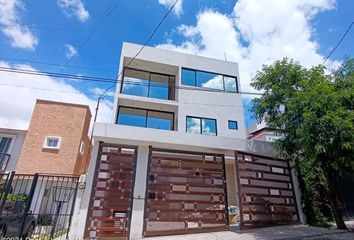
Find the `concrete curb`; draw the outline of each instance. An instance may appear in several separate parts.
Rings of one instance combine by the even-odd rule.
[[[327,233],[323,233],[315,234],[299,237],[282,238],[278,238],[275,240],[301,240],[309,238],[318,237],[322,237],[338,234],[350,233],[349,231],[343,230],[336,230],[335,232]]]

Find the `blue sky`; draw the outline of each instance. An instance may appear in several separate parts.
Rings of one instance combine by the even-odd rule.
[[[242,88],[249,91],[250,75],[264,63],[268,64],[277,59],[284,56],[294,57],[306,66],[319,64],[335,45],[353,19],[354,2],[350,0],[316,0],[312,1],[296,0],[287,1],[279,0],[270,1],[192,0],[180,0],[179,6],[165,21],[149,45],[223,59],[224,52],[229,60],[239,62],[240,66]],[[66,73],[114,78],[117,74],[120,49],[123,41],[143,44],[173,1],[167,0],[119,0],[118,4],[96,33],[84,46],[80,47],[100,21],[103,14],[116,0],[91,1],[69,0],[38,0],[34,1],[20,0],[0,0],[0,62],[6,66],[18,66],[15,64],[27,64],[26,68],[31,68],[42,71],[60,72],[62,67],[58,66],[32,63],[37,61],[62,65],[68,62],[68,48],[70,44],[77,53],[72,52],[73,56],[68,66],[62,71]],[[0,107],[5,110],[9,103],[2,92],[23,91],[23,100],[18,99],[12,105],[13,111],[1,112],[0,123],[5,126],[26,128],[35,98],[52,98],[58,100],[79,101],[93,106],[97,96],[91,95],[110,85],[89,82],[48,79],[42,81],[44,85],[39,84],[32,78],[20,78],[2,74],[0,82],[4,84],[14,84],[26,86],[77,91],[84,94],[59,95],[43,91],[0,86],[0,94],[4,99],[0,98],[0,103],[7,104]],[[329,62],[329,67],[336,67],[345,55],[354,55],[354,28],[341,45],[332,56]],[[33,38],[16,46],[13,41],[24,36],[17,32],[18,28],[28,32]],[[101,114],[101,120],[107,120],[111,103],[106,101]],[[267,46],[264,39],[277,43],[279,47],[274,44]],[[24,113],[17,117],[15,109]],[[28,60],[32,62],[15,61],[10,59]],[[293,33],[288,29],[294,29]]]

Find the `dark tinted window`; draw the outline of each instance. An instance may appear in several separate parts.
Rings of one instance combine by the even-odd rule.
[[[149,97],[161,99],[169,99],[169,76],[165,75],[155,74],[151,73],[150,78],[150,82]]]
[[[168,130],[173,130],[173,114],[169,113],[161,112],[148,111],[147,128],[163,129]]]
[[[130,108],[120,107],[119,110],[117,123],[123,125],[136,126],[141,127],[145,127],[146,123],[146,110]]]
[[[196,78],[196,72],[194,70],[182,69],[182,83],[183,85],[196,86],[196,81],[195,76]]]
[[[126,107],[119,107],[117,122],[118,124],[125,125],[141,127],[160,129],[169,130],[174,130],[173,121],[174,123],[174,114],[172,113],[155,111],[151,110],[142,109],[138,109]]]
[[[1,137],[0,135],[0,154],[1,154],[2,153],[7,153],[8,150],[12,140],[12,138],[5,137]],[[1,158],[2,156],[0,155],[0,157]]]
[[[238,125],[237,121],[233,121],[229,120],[228,123],[228,128],[230,129],[237,130],[238,129]]]
[[[129,69],[125,69],[124,72],[124,76],[122,89],[122,93],[132,95],[147,97],[148,96],[149,84],[149,73],[144,71]]]
[[[146,97],[157,98],[159,99],[174,100],[175,93],[174,95],[175,88],[174,86],[175,82],[175,77],[170,75],[155,73],[151,73],[146,71],[134,69],[126,68],[124,72],[123,82],[121,90],[122,93],[132,95]]]

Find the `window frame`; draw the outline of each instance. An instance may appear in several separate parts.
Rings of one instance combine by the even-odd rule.
[[[150,129],[164,130],[171,131],[175,131],[175,113],[173,112],[164,111],[151,109],[135,107],[119,106],[118,107],[117,117],[116,120],[116,124],[120,125],[124,125],[118,123],[118,119],[120,114],[120,109],[123,108],[133,109],[144,110],[145,112],[145,123],[143,128],[148,128],[147,125],[148,121],[148,113],[151,112],[156,112],[163,113],[172,114],[172,129],[166,130],[168,129],[161,129],[153,128],[149,128]],[[142,126],[138,126],[126,125],[127,126],[137,127],[141,127]]]
[[[194,118],[199,119],[200,123],[200,129],[199,133],[200,135],[211,136],[218,136],[217,119],[204,117],[200,117],[189,115],[187,115],[186,118],[186,133],[188,133],[188,123],[187,119],[190,118]],[[214,120],[215,122],[215,135],[211,135],[205,134],[202,133],[203,127],[202,121],[203,119],[210,120]]]
[[[44,149],[48,149],[59,150],[61,145],[62,139],[61,137],[57,136],[46,136],[44,141],[43,146]],[[58,142],[57,146],[53,147],[54,146],[48,146],[48,140],[50,140],[50,139],[54,140],[58,140]]]
[[[200,88],[212,89],[216,91],[231,93],[239,93],[238,84],[238,80],[237,76],[232,76],[230,75],[213,72],[203,70],[199,70],[186,67],[182,67],[181,70],[181,85],[190,86]],[[222,76],[223,88],[222,90],[214,88],[203,87],[201,86],[197,86],[197,72],[203,72],[205,73],[217,75],[221,75]],[[194,73],[194,85],[189,85],[183,84],[183,78],[182,80],[183,74],[183,70],[193,71]],[[236,91],[227,91],[225,88],[225,81],[224,79],[225,77],[234,78],[235,80]]]
[[[118,91],[122,94],[127,94],[123,92],[123,87],[124,83],[125,73],[126,70],[139,71],[144,72],[149,74],[149,79],[146,79],[149,83],[147,87],[148,88],[147,95],[148,96],[144,96],[134,95],[135,96],[144,97],[162,100],[166,100],[175,101],[176,99],[175,87],[176,83],[176,76],[174,75],[169,74],[150,71],[134,68],[128,67],[124,67],[123,70],[122,81],[120,85],[120,91]],[[167,90],[168,98],[166,99],[162,98],[150,97],[151,76],[153,74],[160,75],[169,77],[168,78],[168,82],[167,86],[168,86]],[[174,83],[171,83],[171,78],[175,79],[174,80]],[[126,95],[130,95],[132,94],[128,94]]]
[[[79,152],[81,155],[84,155],[86,146],[84,142],[85,141],[81,141],[80,143]]]
[[[238,121],[234,120],[228,120],[228,129],[233,130],[238,130]],[[230,128],[230,123],[236,123],[236,128]]]

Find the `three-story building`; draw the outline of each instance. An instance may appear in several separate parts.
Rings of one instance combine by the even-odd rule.
[[[95,143],[88,175],[86,181],[86,189],[78,208],[81,218],[87,220],[74,222],[74,229],[83,229],[85,236],[92,239],[101,238],[129,238],[134,239],[149,236],[221,230],[228,229],[231,219],[228,212],[228,207],[233,206],[237,211],[237,218],[247,224],[253,222],[250,207],[244,204],[243,212],[239,210],[243,202],[249,204],[257,200],[263,206],[271,194],[284,205],[288,217],[293,218],[297,214],[292,182],[288,167],[285,163],[275,161],[269,164],[275,153],[269,144],[247,140],[238,67],[237,63],[219,60],[156,48],[147,47],[135,58],[142,46],[128,43],[123,43],[119,68],[121,73],[116,90],[112,121],[108,123],[96,123],[93,135]],[[260,184],[259,181],[273,178],[281,184]],[[252,165],[256,158],[261,161],[258,165]],[[253,190],[245,187],[259,184]],[[278,221],[287,221],[290,219],[279,218]]]

